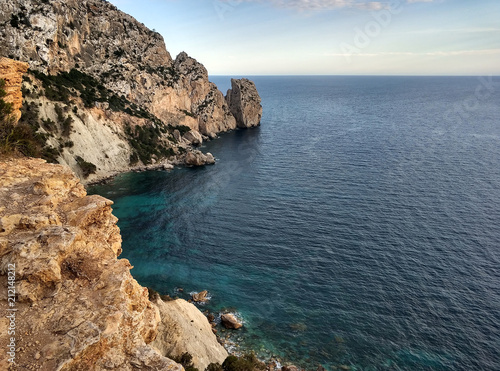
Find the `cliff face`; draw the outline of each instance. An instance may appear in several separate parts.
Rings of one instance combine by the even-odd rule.
[[[151,165],[169,159],[174,163],[183,163],[185,154],[190,151],[191,138],[201,135],[213,138],[219,133],[239,127],[224,96],[208,78],[208,73],[204,66],[183,52],[173,59],[167,51],[162,37],[104,0],[12,0],[0,2],[0,55],[28,63],[30,68],[23,84],[25,95],[24,116],[35,129],[46,136],[44,159],[69,165],[82,179],[93,180],[140,165]],[[174,137],[176,127],[181,131],[179,138]],[[183,135],[191,129],[191,134],[188,139]]]
[[[74,68],[89,74],[100,81],[119,96],[123,95],[132,102],[145,108],[164,122],[186,125],[206,135],[211,135],[236,127],[234,119],[216,86],[208,81],[207,70],[199,63],[182,52],[174,61],[167,51],[162,36],[148,29],[132,17],[120,11],[111,4],[101,0],[14,0],[0,3],[0,24],[4,25],[1,32],[0,49],[5,56],[28,62],[31,68],[47,74],[55,74],[69,71]]]
[[[232,88],[227,91],[226,99],[231,112],[236,119],[238,127],[243,128],[248,128],[257,126],[260,124],[262,113],[261,99],[253,82],[245,78],[240,80],[232,79],[231,82]]]
[[[8,301],[7,290],[1,290],[0,305],[3,311],[15,307],[15,335],[8,333],[11,323],[5,316],[0,319],[0,342],[3,346],[15,338],[15,359],[18,369],[67,370],[182,370],[182,366],[169,359],[150,344],[157,338],[162,319],[158,307],[162,305],[161,300],[156,305],[149,301],[147,289],[140,286],[130,275],[131,266],[127,260],[117,258],[121,251],[121,236],[111,209],[112,202],[99,196],[87,196],[83,187],[69,169],[63,166],[48,164],[38,159],[18,159],[0,163],[0,284],[7,288],[9,271],[15,273],[16,302]],[[218,351],[210,353],[198,348],[200,358],[212,362],[220,362],[224,351],[212,333],[202,335],[199,331],[193,334],[183,333],[176,337],[162,335],[159,346],[165,342],[195,341],[192,336],[203,337],[202,341]],[[193,323],[198,327],[209,326],[206,318],[185,318],[185,322]],[[5,370],[9,367],[8,356],[3,350],[0,354],[0,368]]]
[[[28,69],[28,64],[11,60],[6,58],[0,57],[0,79],[6,80],[4,89],[7,95],[4,99],[7,102],[13,104],[13,110],[12,114],[16,117],[16,122],[21,117],[22,97],[21,88],[22,80],[22,76]]]

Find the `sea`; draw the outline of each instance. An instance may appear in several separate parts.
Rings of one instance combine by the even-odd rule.
[[[315,371],[320,364],[328,370],[500,370],[500,77],[316,76],[252,76],[262,99],[263,117],[259,128],[232,131],[204,144],[201,150],[211,152],[217,160],[214,166],[122,174],[103,185],[91,187],[88,192],[110,198],[123,236],[123,258],[130,259],[136,281],[166,295],[188,299],[191,293],[208,290],[210,300],[199,308],[217,314],[232,311],[245,325],[240,331],[219,329],[219,334],[234,352],[254,351],[261,359],[275,359]],[[230,86],[230,76],[210,77],[224,93]]]

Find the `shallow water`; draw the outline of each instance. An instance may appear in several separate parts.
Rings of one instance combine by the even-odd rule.
[[[244,346],[267,356],[273,355],[313,368],[319,363],[331,368],[344,364],[358,370],[500,370],[500,86],[498,77],[479,100],[474,95],[481,83],[477,78],[437,77],[254,77],[265,107],[261,128],[231,132],[208,144],[202,149],[214,153],[218,164],[203,168],[121,175],[106,185],[94,187],[89,191],[112,199],[123,237],[123,254],[135,267],[131,272],[140,283],[175,296],[177,286],[187,292],[208,289],[212,298],[206,309],[231,308],[244,318],[245,328],[232,334]],[[229,78],[213,77],[223,92],[228,88]]]

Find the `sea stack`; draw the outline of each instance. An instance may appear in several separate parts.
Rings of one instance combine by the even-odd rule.
[[[232,88],[227,91],[226,99],[230,111],[236,119],[237,125],[240,128],[248,128],[260,125],[262,114],[262,110],[261,99],[253,82],[245,78],[241,79],[231,79]]]

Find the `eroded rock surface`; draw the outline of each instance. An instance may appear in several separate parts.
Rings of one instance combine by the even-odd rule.
[[[2,99],[8,103],[13,103],[13,111],[12,113],[15,117],[17,122],[21,115],[20,109],[22,106],[22,95],[21,91],[22,79],[23,74],[28,70],[28,64],[12,60],[4,57],[0,57],[0,79],[5,80],[5,85],[4,89],[8,95]]]
[[[121,251],[121,237],[111,207],[112,202],[99,196],[88,196],[76,176],[66,167],[46,163],[38,159],[17,159],[0,163],[0,280],[2,287],[7,287],[7,272],[10,264],[15,264],[15,273],[17,297],[16,332],[16,369],[65,370],[182,370],[182,366],[165,357],[149,345],[157,336],[161,319],[158,308],[149,301],[147,289],[140,286],[130,274],[131,264],[125,259],[116,259]],[[7,344],[7,318],[0,319],[0,344]],[[1,290],[0,305],[3,310],[7,308],[7,290]],[[6,352],[1,351],[0,369],[7,370]]]
[[[228,354],[224,347],[218,343],[217,339],[212,330],[212,327],[206,317],[193,304],[181,299],[165,302],[157,299],[154,303],[158,306],[162,320],[159,326],[159,335],[152,345],[159,349],[162,354],[167,354],[173,357],[179,357],[182,353],[187,352],[193,355],[193,365],[200,370],[204,370],[211,363],[217,363],[222,364]]]
[[[228,90],[226,97],[230,110],[234,117],[236,118],[237,126],[241,128],[248,128],[258,126],[260,123],[262,115],[262,110],[261,99],[253,82],[244,78],[242,79],[231,79],[232,88]]]

